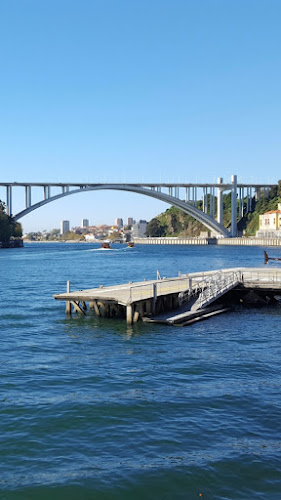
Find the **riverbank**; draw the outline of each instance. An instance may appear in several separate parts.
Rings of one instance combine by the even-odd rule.
[[[188,238],[168,237],[150,237],[148,238],[134,238],[134,242],[137,244],[141,244],[154,245],[154,244],[165,245],[173,244],[178,245],[227,245],[250,246],[281,246],[281,238],[252,238],[248,237],[228,238],[208,238],[192,237]]]
[[[11,240],[8,242],[1,242],[0,240],[0,249],[17,248],[21,248],[25,245],[23,245],[23,240],[21,239],[13,239],[15,240]]]

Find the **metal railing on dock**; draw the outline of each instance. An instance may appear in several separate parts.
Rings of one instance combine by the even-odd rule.
[[[211,276],[205,280],[203,288],[198,298],[191,308],[191,310],[195,310],[200,309],[208,305],[212,302],[216,300],[225,293],[239,284],[242,280],[242,274],[240,270],[227,273],[221,271]]]
[[[159,279],[148,281],[111,286],[70,292],[69,283],[67,292],[53,296],[58,300],[65,300],[67,314],[71,314],[72,309],[82,314],[86,314],[86,302],[89,302],[89,309],[94,309],[95,313],[102,316],[120,314],[124,316],[124,310],[128,323],[136,321],[145,315],[158,314],[159,310],[174,310],[190,302],[190,307],[194,310],[202,309],[225,293],[236,287],[254,289],[262,289],[276,292],[281,294],[281,269],[247,268],[232,268],[198,273],[183,274],[177,277]]]

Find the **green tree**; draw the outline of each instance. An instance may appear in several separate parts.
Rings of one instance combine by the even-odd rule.
[[[148,224],[146,230],[146,235],[149,236],[154,237],[165,236],[166,234],[166,226],[162,226],[160,222],[157,218],[153,218]]]
[[[4,203],[0,200],[0,241],[4,242],[5,243],[9,241],[11,237],[12,236],[16,237],[20,237],[22,235],[22,231],[21,226],[19,223],[14,223],[12,217],[8,216],[6,213],[6,208]]]
[[[12,224],[10,218],[5,212],[5,205],[0,199],[0,241],[4,242],[8,242],[12,234]]]
[[[13,229],[12,236],[19,238],[17,237],[22,237],[22,227],[20,223],[17,222],[13,224]]]

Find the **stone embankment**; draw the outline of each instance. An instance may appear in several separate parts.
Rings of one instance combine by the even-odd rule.
[[[150,237],[148,238],[134,238],[134,242],[137,244],[146,244],[150,245],[157,244],[164,245],[169,244],[196,245],[229,245],[252,246],[281,246],[281,238],[257,238],[253,237],[221,238],[209,238],[191,237],[187,238],[171,237]]]

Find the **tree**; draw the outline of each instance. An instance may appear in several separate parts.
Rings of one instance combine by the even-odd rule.
[[[17,237],[15,238],[22,237],[22,227],[20,223],[16,222],[17,223],[13,224],[13,231],[12,236]]]
[[[157,218],[153,218],[148,224],[146,230],[146,235],[149,236],[154,237],[165,236],[166,234],[166,232],[167,226],[162,226],[160,222]]]
[[[9,241],[11,237],[11,236],[18,237],[22,235],[22,231],[21,226],[19,223],[14,223],[14,222],[12,218],[6,214],[6,208],[4,203],[0,200],[0,241],[4,242],[5,243]]]

